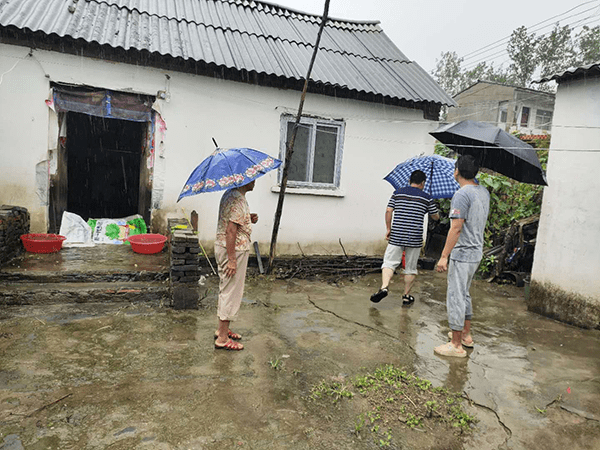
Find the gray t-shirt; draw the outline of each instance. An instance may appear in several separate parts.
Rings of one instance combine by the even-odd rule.
[[[451,202],[451,207],[449,217],[452,219],[464,219],[464,223],[457,243],[451,253],[450,258],[457,261],[470,262],[478,262],[481,260],[484,240],[484,231],[489,211],[490,194],[485,187],[478,185],[466,185],[459,189],[454,195]]]

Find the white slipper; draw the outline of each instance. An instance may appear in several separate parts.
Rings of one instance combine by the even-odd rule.
[[[465,350],[461,348],[456,348],[451,342],[444,344],[434,348],[434,352],[439,355],[445,356],[456,357],[466,357],[467,355]]]

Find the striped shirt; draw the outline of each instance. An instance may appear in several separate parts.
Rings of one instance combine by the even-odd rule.
[[[437,214],[438,210],[431,196],[418,188],[410,186],[396,190],[388,203],[387,207],[394,209],[389,244],[397,246],[414,247],[421,247],[423,244],[423,227],[425,214]]]

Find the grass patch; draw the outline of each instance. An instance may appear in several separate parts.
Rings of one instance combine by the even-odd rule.
[[[436,428],[450,429],[457,435],[468,434],[476,421],[474,417],[466,413],[462,406],[463,399],[460,393],[453,393],[446,389],[433,387],[429,380],[423,379],[391,365],[386,365],[376,369],[374,372],[356,376],[347,382],[337,381],[323,381],[312,388],[310,398],[314,401],[335,403],[358,396],[365,399],[369,409],[361,412],[355,420],[353,432],[358,436],[370,435],[379,447],[385,448],[392,445],[392,429],[416,429],[427,431]]]

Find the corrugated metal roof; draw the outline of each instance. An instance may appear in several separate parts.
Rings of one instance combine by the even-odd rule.
[[[320,24],[320,17],[265,2],[246,0],[0,0],[0,26],[13,27],[92,42],[117,48],[143,50],[186,60],[200,61],[230,68],[300,80],[305,77]],[[451,97],[416,63],[409,60],[382,31],[377,22],[360,22],[331,19],[324,30],[317,59],[311,77],[313,81],[350,90],[411,101],[455,105]]]
[[[537,83],[541,83],[550,81],[554,80],[558,81],[566,79],[574,78],[578,78],[592,73],[596,74],[600,73],[600,61],[584,66],[570,68],[558,73],[548,76],[536,81]]]

